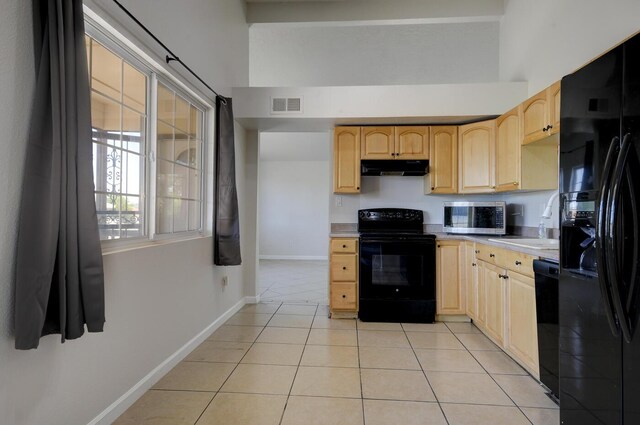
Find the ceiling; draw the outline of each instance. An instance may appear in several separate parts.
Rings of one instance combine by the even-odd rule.
[[[298,23],[367,22],[375,22],[400,24],[406,21],[413,23],[420,21],[427,23],[450,22],[465,22],[490,19],[496,20],[504,14],[505,0],[245,0],[247,4],[247,22],[251,24]]]

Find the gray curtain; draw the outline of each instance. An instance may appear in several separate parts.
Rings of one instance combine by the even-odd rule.
[[[234,121],[232,107],[232,99],[218,96],[216,100],[216,132],[215,136],[216,148],[215,214],[214,221],[214,264],[218,265],[229,266],[241,264],[239,221],[239,214],[236,185],[235,168]]]
[[[89,332],[102,332],[104,321],[104,286],[102,256],[95,208],[92,166],[92,150],[89,83],[84,38],[84,18],[81,0],[33,0],[37,83],[28,141],[21,205],[17,248],[15,294],[15,348],[20,349],[38,348],[40,336],[60,333],[62,341],[78,338],[84,333],[85,323]]]

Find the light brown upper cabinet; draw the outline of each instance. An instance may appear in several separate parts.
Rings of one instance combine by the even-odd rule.
[[[559,131],[560,99],[560,82],[557,82],[528,99],[522,103],[522,130],[523,144],[531,143],[556,133]]]
[[[406,126],[396,127],[386,126],[384,127],[361,127],[361,159],[393,159],[424,160],[429,159],[429,126]]]
[[[520,105],[496,119],[496,192],[505,191],[516,190],[520,188],[520,148],[521,144],[520,125],[521,106]]]
[[[416,160],[424,160],[429,159],[429,126],[407,126],[405,127],[395,127],[395,151],[397,159]]]
[[[387,126],[383,127],[361,127],[361,159],[394,159],[396,155],[394,126]]]
[[[448,194],[457,193],[458,185],[458,126],[432,126],[430,129],[429,157],[430,155],[429,172],[425,177],[425,193],[444,194]]]
[[[360,193],[360,127],[335,127],[334,132],[334,193]]]
[[[495,138],[496,120],[491,120],[459,126],[459,193],[486,193],[495,191]]]
[[[560,129],[560,110],[561,88],[561,82],[559,81],[549,87],[547,90],[550,108],[550,116],[551,120],[550,123],[551,127],[549,130],[549,134],[552,135],[558,133]]]

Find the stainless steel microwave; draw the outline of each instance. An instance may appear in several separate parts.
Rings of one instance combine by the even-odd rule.
[[[506,203],[501,201],[496,202],[444,202],[443,228],[446,233],[467,234],[479,234],[502,235],[506,234],[505,216],[506,214]]]

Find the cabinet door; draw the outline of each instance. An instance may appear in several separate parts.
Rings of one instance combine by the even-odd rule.
[[[396,158],[401,159],[407,159],[424,160],[429,159],[429,126],[410,126],[408,127],[395,127],[395,148]]]
[[[546,89],[528,99],[522,104],[522,134],[523,140],[522,144],[526,144],[546,137],[548,134],[546,129],[549,124],[547,100],[547,92]]]
[[[508,302],[507,313],[507,328],[508,332],[506,340],[507,349],[521,361],[525,365],[529,367],[535,374],[539,373],[538,364],[538,356],[537,333],[535,294],[535,283],[533,278],[515,272],[509,271],[507,283],[507,298]]]
[[[459,127],[459,178],[460,186],[459,193],[482,193],[493,192],[495,189],[495,120],[481,122],[465,125]]]
[[[480,260],[476,260],[477,276],[477,289],[476,293],[477,301],[477,310],[476,323],[484,329],[486,322],[486,305],[485,282],[486,266],[487,268],[488,264]],[[475,252],[477,253],[477,248]]]
[[[395,148],[394,127],[362,127],[361,140],[361,159],[394,159],[396,151]]]
[[[488,334],[494,338],[502,346],[504,339],[504,305],[505,279],[502,277],[506,275],[506,270],[484,262],[483,270],[484,296],[486,320],[485,321],[485,328]]]
[[[496,133],[496,191],[505,191],[516,190],[520,188],[520,154],[521,150],[520,121],[520,117],[521,107],[519,106],[499,117],[496,121],[497,130]]]
[[[425,193],[441,193],[446,194],[457,193],[458,183],[458,149],[457,132],[458,130],[456,126],[438,126],[430,128],[430,157],[429,172],[425,178]]]
[[[547,88],[547,95],[549,110],[550,128],[548,131],[549,135],[555,134],[559,132],[560,128],[560,108],[561,86],[561,82],[559,81]]]
[[[475,253],[475,242],[464,242],[465,258],[465,267],[464,265],[466,292],[466,313],[472,320],[477,320],[478,314],[478,271]]]
[[[334,130],[334,193],[358,193],[360,190],[360,127],[336,127]]]
[[[457,241],[445,240],[437,242],[436,259],[436,306],[437,314],[465,314],[464,289],[463,254],[463,243]]]

